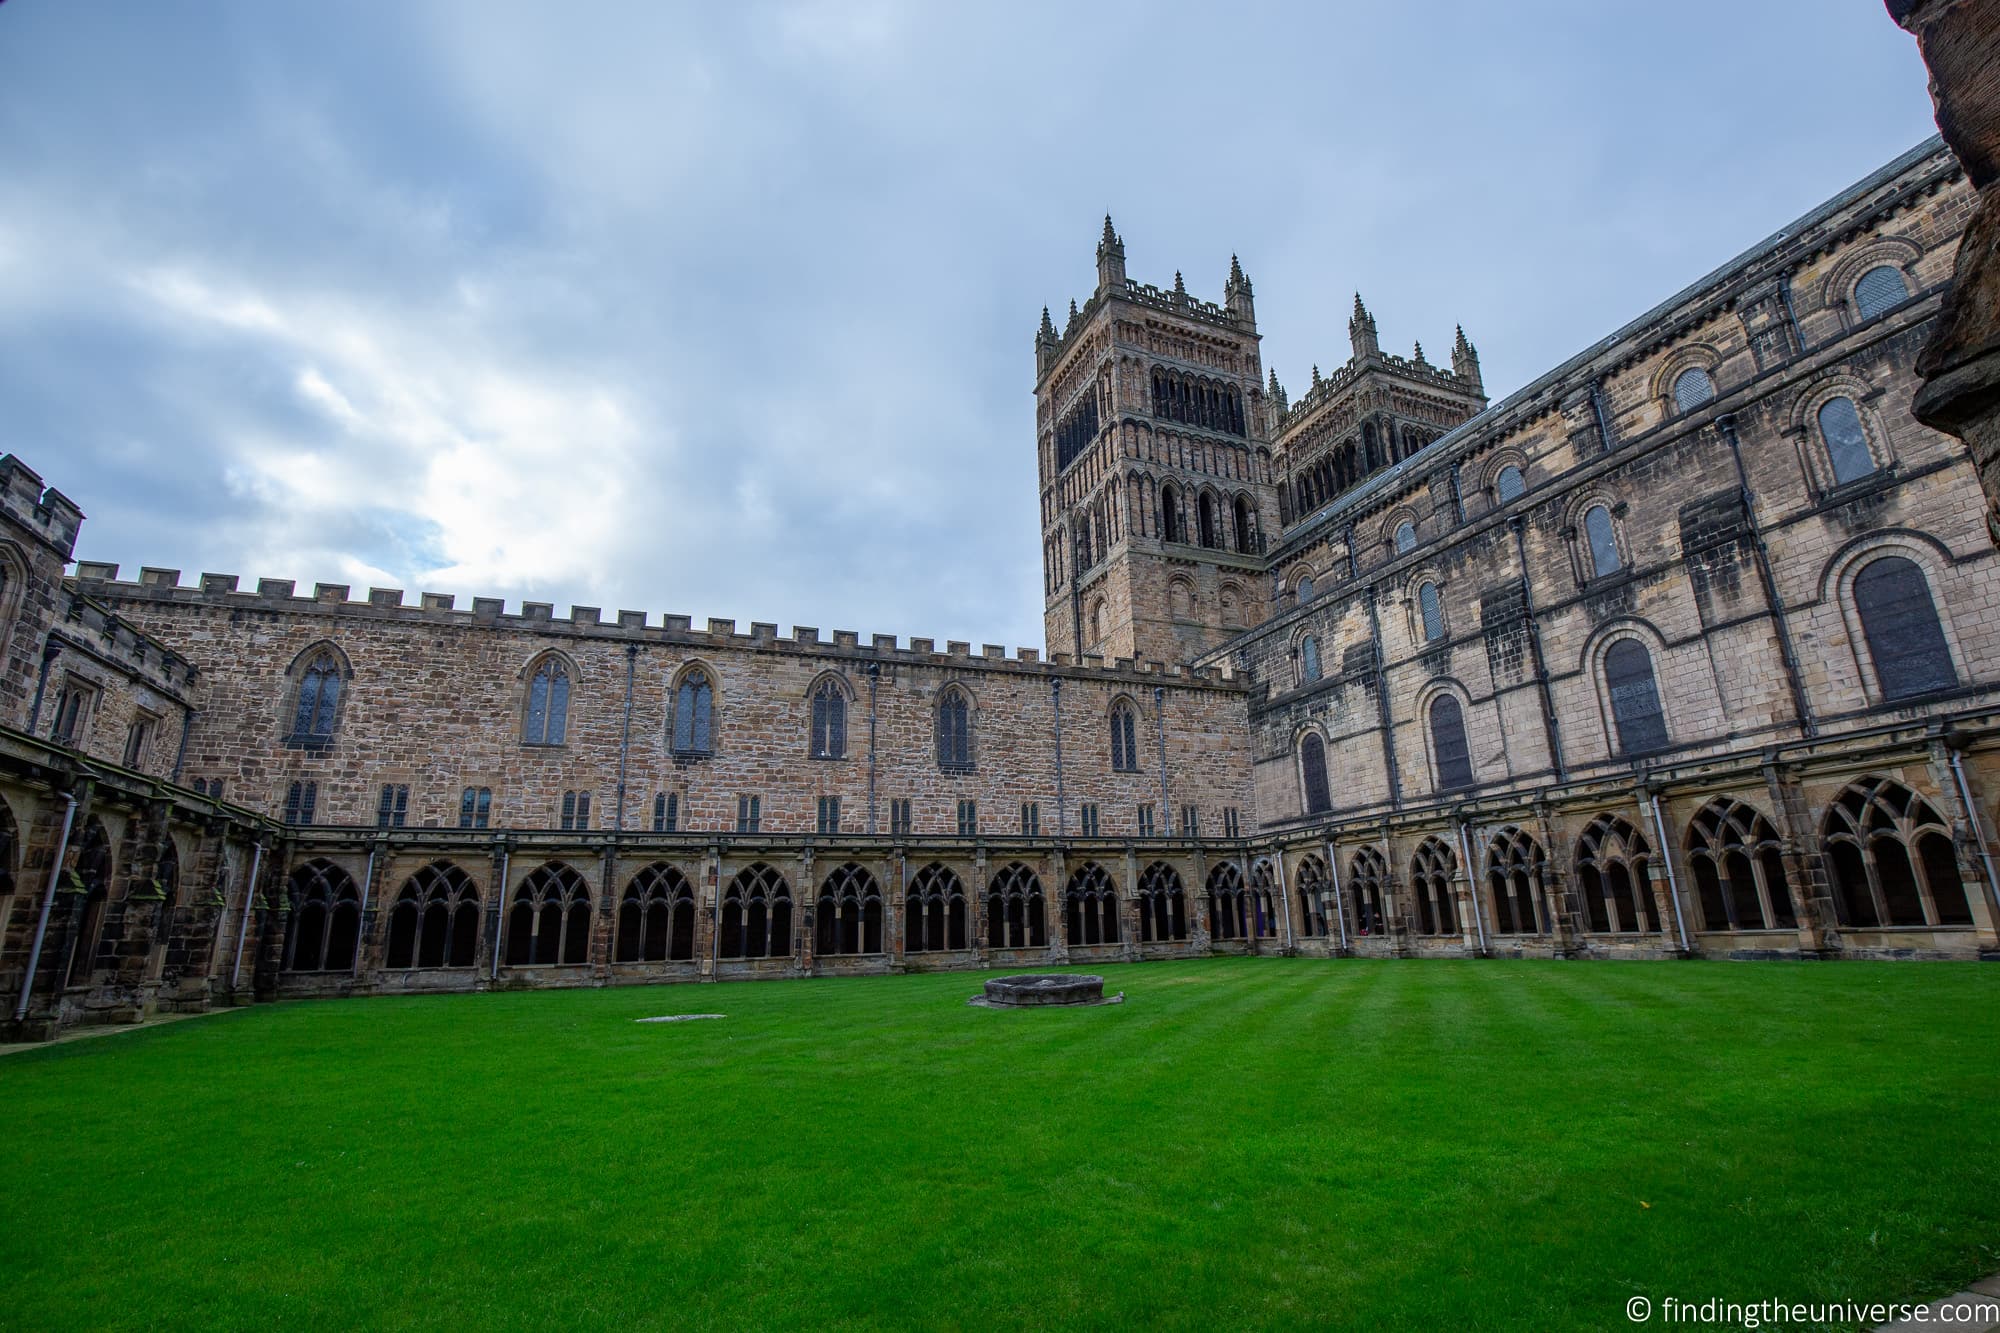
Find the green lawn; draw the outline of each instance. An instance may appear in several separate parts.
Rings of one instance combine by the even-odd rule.
[[[281,1004],[0,1059],[0,1324],[22,1328],[345,1326],[1280,1326],[1322,1320],[1390,1327],[1624,1328],[1627,1297],[1928,1300],[2000,1267],[2000,968],[1971,965],[1392,962],[1230,959],[1108,968],[1123,1006],[1022,1013],[966,1007],[978,979],[959,975]],[[635,1025],[641,1015],[713,1011],[725,1021]]]

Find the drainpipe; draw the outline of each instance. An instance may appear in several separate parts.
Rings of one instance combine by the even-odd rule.
[[[1947,738],[1949,760],[1968,818],[1971,822],[1973,835],[1979,847],[1982,864],[1989,888],[1996,906],[2000,908],[2000,875],[1996,875],[1995,865],[1986,839],[1980,831],[1978,808],[1972,798],[1967,777],[1963,769],[1961,750],[1951,742],[1962,739],[1954,735]]]
[[[877,834],[877,724],[878,720],[877,699],[880,675],[880,663],[870,662],[866,669],[869,692],[869,743],[867,777],[868,789],[867,831],[870,836]]]
[[[63,863],[72,829],[77,800],[74,792],[65,794],[65,811],[48,882],[39,911],[22,985],[14,1013],[14,1021],[19,1024],[26,1015],[54,901],[61,878]]]
[[[1368,613],[1372,647],[1374,654],[1379,723],[1392,808],[1399,809],[1402,803],[1399,771],[1394,742],[1393,723],[1388,695],[1388,685],[1375,587],[1371,586],[1363,591]]]
[[[366,938],[366,921],[379,847],[379,843],[371,843],[361,894],[355,956],[351,974],[355,980],[359,977]]]
[[[1339,922],[1341,948],[1343,952],[1348,952],[1350,948],[1349,938],[1345,923],[1344,905],[1341,888],[1337,854],[1333,843],[1329,841],[1324,844],[1328,859],[1336,915]]]
[[[238,936],[234,951],[230,979],[230,987],[233,994],[239,986],[241,960],[248,923],[256,894],[264,846],[263,842],[259,841],[253,844],[253,860],[246,883],[243,912],[239,924]]]
[[[1172,836],[1172,811],[1169,796],[1166,733],[1164,714],[1164,688],[1156,686],[1153,692],[1158,726],[1158,742],[1160,763],[1161,815],[1162,823],[1160,836]]]
[[[1051,677],[1052,699],[1054,722],[1054,750],[1055,778],[1058,814],[1058,836],[1066,839],[1066,804],[1064,784],[1061,739],[1061,699],[1062,677]]]
[[[44,701],[46,684],[52,664],[60,652],[59,646],[52,640],[45,644],[30,715],[26,730],[32,736],[37,728],[40,710]]]
[[[1789,629],[1787,613],[1776,583],[1743,460],[1734,415],[1719,417],[1716,423],[1731,451],[1743,505],[1749,521],[1756,567],[1778,639],[1781,655],[1797,718],[1804,736],[1809,739],[1816,736],[1817,729],[1804,688],[1797,654]]]
[[[1461,861],[1468,884],[1468,895],[1472,903],[1481,954],[1490,952],[1487,935],[1484,926],[1482,904],[1477,880],[1474,876],[1466,825],[1460,816],[1456,821],[1461,853]]]
[[[1601,386],[1601,379],[1593,379],[1589,388],[1589,401],[1600,432],[1602,452],[1609,454],[1616,447],[1609,418],[1604,403]]]
[[[1691,944],[1681,909],[1671,849],[1667,836],[1657,791],[1649,789],[1647,795],[1661,849],[1661,859],[1665,868],[1680,946],[1684,953],[1691,952]]]
[[[1508,526],[1514,534],[1523,610],[1527,625],[1530,652],[1538,686],[1538,692],[1554,777],[1559,783],[1566,780],[1559,725],[1534,608],[1525,547],[1525,520],[1520,514],[1508,519]]]
[[[625,695],[614,823],[614,832],[622,834],[624,812],[626,804],[630,733],[633,703],[633,694],[638,646],[634,644],[626,647],[628,668]]]
[[[1278,900],[1273,909],[1279,912],[1284,927],[1282,938],[1283,948],[1296,949],[1295,927],[1290,915],[1289,887],[1282,846],[1274,849],[1273,860],[1276,871],[1278,891]]]
[[[500,958],[501,926],[505,919],[505,895],[508,882],[508,871],[511,849],[503,844],[501,852],[498,882],[495,888],[495,899],[496,909],[494,913],[490,955],[489,982],[497,982],[497,974]]]

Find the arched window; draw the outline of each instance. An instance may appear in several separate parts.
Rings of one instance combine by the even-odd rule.
[[[66,973],[66,984],[73,986],[89,982],[95,969],[100,948],[112,869],[112,853],[108,835],[101,821],[93,816],[87,820],[77,843],[78,849],[72,873],[82,890],[81,896],[67,895],[77,905],[70,910],[81,913]]]
[[[988,893],[988,948],[1042,948],[1048,944],[1043,890],[1038,878],[1030,868],[1018,862],[1012,862],[991,878]]]
[[[1405,520],[1397,525],[1394,534],[1394,545],[1398,553],[1406,553],[1414,549],[1417,543],[1417,534],[1412,522]]]
[[[948,688],[938,704],[936,723],[937,763],[942,770],[969,770],[972,765],[970,721],[971,714],[969,699],[960,689]]]
[[[792,901],[788,883],[773,867],[757,862],[739,871],[726,888],[721,906],[718,957],[729,959],[788,957],[792,954]]]
[[[1459,931],[1452,879],[1455,872],[1455,857],[1449,847],[1437,837],[1431,837],[1420,846],[1411,863],[1411,887],[1419,911],[1420,933],[1435,936],[1457,935]]]
[[[635,874],[623,892],[618,919],[614,960],[621,963],[693,960],[695,909],[692,885],[678,869],[664,863],[652,863]]]
[[[1683,413],[1692,411],[1712,400],[1716,392],[1714,383],[1707,371],[1699,367],[1691,367],[1681,372],[1674,381],[1672,391],[1678,409]]]
[[[1623,567],[1609,510],[1605,505],[1594,505],[1587,510],[1584,517],[1584,528],[1588,546],[1593,577],[1602,577],[1616,572]]]
[[[813,692],[811,702],[811,754],[814,758],[837,759],[845,757],[846,735],[846,696],[839,684],[830,677],[822,680]]]
[[[1776,928],[1796,929],[1797,923],[1778,835],[1768,820],[1747,804],[1720,796],[1706,803],[1689,824],[1685,845],[1705,928],[1712,931]]]
[[[1118,943],[1120,939],[1118,904],[1114,884],[1108,872],[1095,862],[1086,862],[1072,874],[1065,892],[1067,943],[1071,947]]]
[[[1140,939],[1141,943],[1185,940],[1188,934],[1185,898],[1181,879],[1177,871],[1165,862],[1155,861],[1147,866],[1139,879]]]
[[[1324,743],[1317,733],[1308,733],[1301,742],[1300,751],[1304,812],[1308,815],[1329,812],[1331,803]]]
[[[1299,604],[1304,605],[1312,600],[1315,592],[1313,579],[1309,575],[1300,577],[1296,585],[1296,597]]]
[[[437,861],[419,870],[406,881],[390,913],[385,967],[396,970],[474,967],[476,963],[479,920],[479,892],[467,873],[449,861]]]
[[[1310,938],[1324,937],[1330,934],[1327,912],[1332,888],[1326,865],[1317,855],[1308,854],[1301,859],[1294,873],[1295,890],[1298,904],[1300,935]]]
[[[1649,845],[1626,819],[1606,814],[1593,819],[1579,839],[1575,862],[1577,890],[1583,897],[1590,929],[1603,933],[1644,932],[1657,933],[1660,929],[1648,872]]]
[[[1908,299],[1909,293],[1907,284],[1901,272],[1892,265],[1881,265],[1871,269],[1862,276],[1854,289],[1854,303],[1858,320],[1867,321],[1876,318]]]
[[[1851,398],[1840,396],[1829,400],[1819,408],[1817,418],[1835,485],[1844,484],[1873,474],[1877,469],[1856,405]]]
[[[1969,905],[1950,827],[1929,803],[1901,783],[1872,776],[1849,785],[1828,809],[1824,829],[1824,850],[1833,876],[1836,913],[1842,924],[1853,927],[1971,925]]]
[[[1537,841],[1519,828],[1510,826],[1496,835],[1489,846],[1488,865],[1488,889],[1493,908],[1494,931],[1498,934],[1538,934],[1546,858]]]
[[[1112,766],[1115,772],[1137,772],[1139,767],[1136,739],[1136,709],[1129,701],[1121,699],[1113,705],[1110,716]]]
[[[1092,603],[1089,622],[1090,632],[1090,639],[1093,644],[1101,642],[1104,632],[1105,603],[1103,599],[1099,599]]]
[[[551,862],[529,873],[517,891],[507,925],[506,954],[509,965],[580,965],[588,962],[590,935],[590,899],[584,876],[561,862]]]
[[[1387,874],[1386,862],[1381,852],[1374,848],[1362,848],[1353,858],[1350,865],[1348,883],[1355,933],[1361,936],[1386,934],[1387,926],[1383,903],[1383,892]]]
[[[1621,753],[1630,756],[1652,753],[1667,748],[1669,740],[1650,655],[1644,645],[1633,639],[1621,639],[1612,645],[1604,660],[1604,671]]]
[[[1322,672],[1319,645],[1316,637],[1307,634],[1301,642],[1301,671],[1303,683],[1310,683],[1321,679]]]
[[[1215,548],[1220,546],[1220,541],[1214,497],[1204,490],[1198,497],[1197,506],[1200,545],[1206,548]]]
[[[285,955],[287,972],[349,971],[354,965],[360,925],[359,890],[347,872],[325,860],[313,859],[296,868],[288,879],[287,894],[291,910]]]
[[[1241,873],[1234,862],[1222,861],[1211,868],[1207,883],[1209,931],[1212,940],[1225,941],[1250,938],[1253,928]]]
[[[876,954],[883,952],[883,902],[877,882],[867,869],[853,862],[842,864],[823,880],[816,905],[815,953],[822,956]]]
[[[1181,499],[1179,489],[1170,482],[1162,485],[1160,501],[1161,523],[1161,536],[1164,541],[1183,544],[1186,540],[1184,513],[1181,508]]]
[[[1233,505],[1236,549],[1243,553],[1252,553],[1255,544],[1250,505],[1247,496],[1238,496]]]
[[[1262,938],[1276,937],[1278,931],[1278,919],[1277,906],[1282,896],[1277,889],[1274,866],[1269,860],[1261,860],[1252,865],[1250,886],[1248,892],[1248,904],[1251,927],[1255,935]]]
[[[1508,503],[1524,494],[1526,488],[1525,479],[1521,469],[1517,465],[1509,464],[1501,469],[1496,478],[1495,485],[1500,504]]]
[[[1884,701],[1914,697],[1955,686],[1957,681],[1949,650],[1927,582],[1920,568],[1906,557],[1889,555],[1876,558],[1859,571],[1853,582],[1853,598]]]
[[[1427,582],[1418,589],[1418,598],[1423,638],[1427,641],[1443,639],[1445,632],[1440,595],[1436,584]]]
[[[1439,694],[1430,707],[1429,718],[1434,756],[1437,768],[1437,790],[1448,791],[1472,785],[1473,777],[1469,754],[1469,746],[1460,702],[1451,694]]]
[[[562,745],[565,741],[568,705],[571,686],[567,667],[561,659],[549,655],[536,667],[530,680],[523,734],[524,743],[535,745]]]
[[[710,754],[713,748],[713,714],[714,688],[707,674],[698,668],[688,672],[682,679],[676,691],[673,731],[673,750],[677,753],[695,755]]]
[[[908,883],[905,914],[906,952],[930,952],[969,948],[967,901],[962,882],[954,872],[940,863],[933,862],[921,869]]]
[[[323,650],[312,659],[300,676],[294,714],[293,736],[300,740],[330,739],[336,728],[343,675],[339,658],[331,650]]]

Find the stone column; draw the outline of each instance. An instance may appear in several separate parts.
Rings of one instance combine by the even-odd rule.
[[[1801,772],[1797,765],[1780,765],[1773,759],[1762,766],[1774,824],[1782,843],[1781,856],[1785,866],[1799,931],[1798,946],[1803,955],[1816,956],[1838,953],[1842,946],[1837,915],[1832,898],[1832,887],[1801,785]]]
[[[814,875],[814,850],[809,844],[800,851],[800,881],[795,892],[795,909],[792,915],[793,940],[786,942],[796,970],[807,975],[813,974],[816,964],[816,944],[818,895]],[[773,939],[771,953],[776,956],[778,941]]]

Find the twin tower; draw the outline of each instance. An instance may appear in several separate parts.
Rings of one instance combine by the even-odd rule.
[[[1233,256],[1220,305],[1190,296],[1177,272],[1170,291],[1127,278],[1125,245],[1107,216],[1096,252],[1096,289],[1059,331],[1045,308],[1035,340],[1038,454],[1048,651],[1179,663],[1197,658],[1276,613],[1284,541],[1353,483],[1426,445],[1486,406],[1475,351],[1459,331],[1449,371],[1427,364],[1419,344],[1412,358],[1382,353],[1373,318],[1357,296],[1350,324],[1353,357],[1328,379],[1314,369],[1312,389],[1294,405],[1262,366],[1251,283]]]

